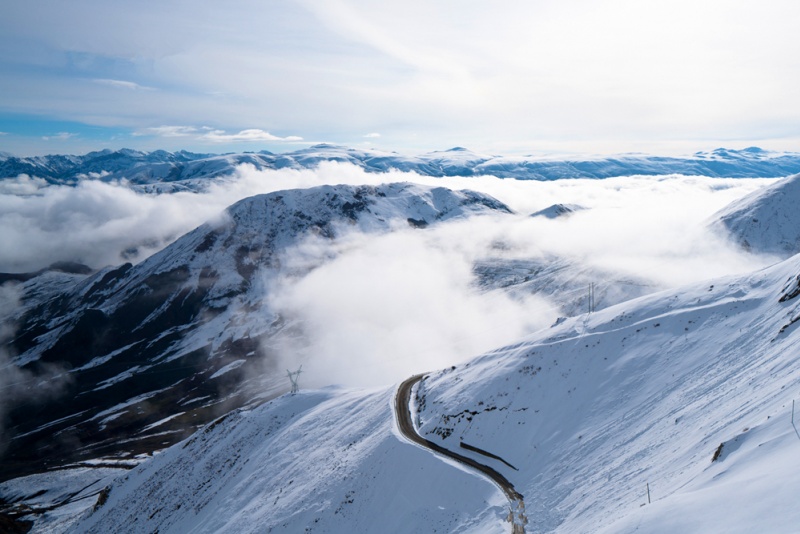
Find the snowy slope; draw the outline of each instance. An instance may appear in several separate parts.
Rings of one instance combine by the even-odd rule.
[[[270,277],[282,269],[282,252],[310,236],[327,242],[349,232],[384,233],[398,227],[420,229],[440,222],[483,213],[509,213],[506,206],[487,195],[400,183],[378,186],[325,186],[250,197],[231,206],[221,219],[201,226],[138,265],[110,267],[88,276],[48,273],[26,280],[19,289],[22,301],[15,316],[0,318],[17,326],[10,346],[22,376],[19,388],[8,394],[10,438],[0,481],[16,473],[34,472],[49,462],[62,463],[115,454],[134,455],[166,447],[222,413],[256,399],[273,397],[285,388],[285,375],[267,341],[293,327],[269,307]],[[36,395],[23,389],[37,385],[55,392],[48,398],[30,402]]]
[[[718,149],[711,152],[701,152],[685,157],[662,157],[637,154],[576,159],[523,156],[513,157],[474,153],[462,147],[416,155],[408,155],[372,149],[357,149],[328,144],[320,144],[292,152],[277,154],[266,152],[218,155],[210,154],[196,154],[183,151],[172,153],[161,150],[149,153],[126,149],[115,151],[105,150],[80,156],[56,155],[25,158],[0,156],[0,180],[25,175],[41,178],[52,184],[74,185],[85,178],[112,181],[126,180],[146,191],[165,192],[187,189],[202,189],[209,179],[232,174],[238,166],[246,164],[258,169],[313,169],[325,160],[352,164],[368,172],[405,171],[433,177],[490,175],[505,178],[532,180],[552,180],[564,178],[605,178],[617,176],[678,174],[717,177],[780,177],[800,172],[800,154],[765,151],[754,147],[741,150]]]
[[[651,280],[613,270],[591,266],[573,259],[552,256],[543,258],[521,259],[488,258],[476,262],[474,269],[478,285],[485,291],[502,290],[517,298],[523,298],[527,295],[535,295],[546,298],[556,307],[555,312],[564,317],[570,317],[588,312],[590,304],[590,287],[593,294],[592,301],[595,311],[654,292],[664,288]]]
[[[347,391],[332,389],[282,397],[249,411],[238,411],[204,429],[182,444],[173,447],[138,468],[111,490],[108,502],[69,532],[196,533],[233,532],[239,533],[284,532],[502,532],[503,496],[485,481],[442,462],[424,450],[408,444],[395,435],[391,405],[393,390]]]
[[[493,463],[524,495],[533,532],[635,532],[751,532],[759,525],[769,525],[769,532],[794,532],[800,518],[792,499],[800,488],[799,457],[789,452],[799,446],[800,437],[790,423],[792,399],[800,394],[800,362],[796,348],[798,337],[800,257],[774,267],[747,277],[718,280],[674,293],[662,293],[615,306],[589,316],[574,318],[512,346],[485,356],[457,370],[440,372],[424,382],[418,392],[422,433],[461,453],[460,441],[492,452],[520,469],[516,472],[499,462]],[[762,499],[767,478],[781,489]],[[720,461],[710,461],[720,443],[726,443]],[[647,483],[655,505],[645,508]]]
[[[16,479],[0,484],[0,518],[6,509],[21,511],[20,520],[35,523],[32,533],[63,532],[87,509],[92,507],[97,501],[100,494],[109,484],[127,472],[124,468],[93,466],[82,466],[69,469],[46,472]]]
[[[800,173],[779,181],[732,203],[713,216],[710,225],[718,231],[726,233],[744,248],[757,253],[771,254],[785,258],[800,252],[800,212],[797,208],[800,203]]]
[[[792,400],[800,395],[800,361],[796,347],[800,338],[800,256],[762,271],[661,293],[569,320],[465,364],[432,374],[418,385],[412,404],[422,436],[490,465],[508,478],[525,497],[529,532],[796,532],[800,516],[795,500],[800,487],[800,434],[790,422]],[[107,504],[84,518],[71,532],[187,532],[314,531],[325,532],[408,531],[504,532],[506,508],[498,490],[489,483],[398,439],[391,414],[392,390],[350,391],[332,389],[282,397],[252,410],[236,412],[143,465],[113,487]],[[507,464],[461,447],[461,441],[501,457]],[[653,501],[647,505],[647,484]]]

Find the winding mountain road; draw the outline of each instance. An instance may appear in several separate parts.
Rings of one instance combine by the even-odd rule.
[[[464,465],[481,473],[487,477],[501,489],[509,500],[511,507],[509,518],[512,524],[512,534],[525,534],[524,526],[527,522],[523,497],[503,475],[491,468],[472,459],[447,449],[419,435],[413,424],[413,419],[410,409],[410,398],[412,389],[415,384],[422,380],[425,374],[420,374],[411,377],[399,385],[395,398],[395,414],[400,432],[410,441],[434,452],[457,461]]]

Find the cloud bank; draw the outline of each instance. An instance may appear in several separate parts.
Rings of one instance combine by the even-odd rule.
[[[479,217],[439,224],[423,230],[402,229],[383,235],[346,234],[335,242],[310,237],[283,254],[283,271],[269,274],[267,307],[292,323],[296,335],[270,340],[286,368],[304,364],[306,386],[333,384],[366,385],[393,382],[411,373],[447,366],[508,342],[552,323],[560,311],[540,297],[479,289],[473,269],[476,261],[488,259],[550,261],[555,258],[591,268],[646,280],[655,290],[717,276],[750,271],[775,260],[744,253],[705,227],[706,218],[728,203],[773,181],[764,179],[718,179],[680,176],[619,178],[600,180],[519,181],[485,177],[437,179],[399,171],[371,175],[352,165],[327,162],[315,169],[258,171],[245,164],[230,178],[211,184],[205,192],[150,195],[134,191],[127,184],[85,180],[76,187],[47,186],[40,179],[22,176],[5,183],[0,199],[0,271],[34,271],[57,261],[75,261],[96,268],[125,261],[140,261],[189,230],[219,215],[228,205],[254,194],[326,184],[372,184],[403,181],[485,192],[508,204],[517,214]],[[554,219],[528,215],[556,203],[579,205],[587,209]]]
[[[78,261],[95,268],[122,262],[126,256],[137,262],[217,214],[236,201],[260,193],[327,184],[373,184],[402,181],[480,191],[498,198],[520,214],[529,214],[557,203],[577,204],[588,209],[562,220],[530,219],[503,229],[504,239],[513,241],[525,253],[567,255],[592,262],[625,264],[649,258],[658,263],[669,257],[677,265],[724,245],[704,230],[703,220],[728,203],[773,181],[762,179],[726,179],[676,176],[658,177],[632,177],[597,180],[519,181],[486,177],[464,178],[432,178],[397,171],[371,175],[351,165],[327,162],[312,170],[278,170],[258,171],[244,164],[231,178],[213,183],[202,193],[181,192],[158,195],[141,194],[126,184],[84,180],[77,187],[47,186],[42,179],[23,175],[0,182],[0,231],[5,236],[0,246],[0,272],[32,271],[61,260]],[[719,266],[674,276],[673,283],[699,276],[712,276],[727,268]],[[708,265],[729,263],[709,260]]]
[[[277,351],[285,367],[292,368],[304,363],[304,379],[307,385],[317,387],[332,383],[362,386],[393,382],[416,372],[447,366],[511,341],[551,324],[557,313],[544,299],[531,295],[515,299],[503,292],[484,292],[475,287],[472,267],[474,259],[483,254],[483,243],[468,244],[468,235],[489,217],[478,217],[479,221],[452,222],[422,231],[403,229],[384,235],[351,234],[333,244],[314,238],[287,252],[282,261],[287,270],[272,280],[268,307],[294,325],[293,335],[271,340],[271,349]],[[320,265],[305,275],[305,268],[310,264]],[[304,274],[292,276],[294,270]]]

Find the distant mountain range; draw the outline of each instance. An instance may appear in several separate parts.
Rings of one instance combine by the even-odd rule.
[[[133,184],[184,184],[195,189],[204,180],[231,174],[238,165],[249,164],[258,169],[301,169],[312,168],[325,161],[346,162],[361,168],[368,172],[406,171],[434,177],[491,175],[496,177],[530,180],[550,180],[566,178],[605,178],[618,176],[679,174],[718,177],[783,177],[800,172],[800,153],[769,152],[755,147],[739,150],[719,149],[709,152],[699,152],[687,157],[662,157],[632,154],[611,157],[558,159],[524,156],[514,157],[479,154],[460,147],[413,156],[370,149],[358,149],[326,144],[321,144],[292,152],[279,154],[266,152],[217,155],[167,151],[142,152],[128,149],[91,152],[83,156],[55,155],[22,158],[10,156],[0,156],[0,179],[16,177],[22,174],[44,178],[48,183],[71,185],[88,178],[111,181],[124,179]]]

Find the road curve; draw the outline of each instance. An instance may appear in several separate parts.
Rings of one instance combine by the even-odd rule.
[[[522,494],[516,491],[512,483],[500,473],[491,468],[472,459],[447,449],[431,441],[424,438],[418,434],[413,424],[413,419],[410,409],[410,398],[412,389],[415,384],[422,380],[425,374],[420,374],[411,377],[400,384],[395,395],[395,413],[399,430],[408,440],[442,455],[457,461],[483,474],[496,484],[504,493],[510,502],[511,508],[509,519],[512,523],[512,534],[525,534],[524,526],[527,522],[525,515],[524,500]]]

